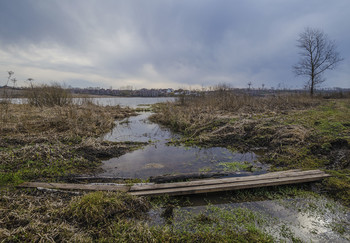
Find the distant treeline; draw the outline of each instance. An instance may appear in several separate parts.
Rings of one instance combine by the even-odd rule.
[[[214,87],[199,89],[194,89],[190,90],[186,89],[178,89],[176,90],[171,88],[165,89],[115,89],[93,88],[72,88],[70,87],[65,89],[73,94],[92,95],[110,96],[129,97],[156,97],[191,96],[196,96],[207,93],[216,92],[227,92],[241,94],[249,94],[255,96],[261,96],[285,93],[307,93],[308,91],[304,89],[276,89],[272,88],[268,89],[258,88],[259,89],[247,88],[232,88],[226,85],[219,85]],[[20,87],[0,86],[0,90],[3,90],[0,93],[0,97],[5,93],[12,93],[11,98],[18,98],[27,97],[30,92],[31,94],[32,88],[24,87]],[[316,91],[316,94],[330,96],[330,95],[335,96],[349,96],[350,88],[330,88],[328,89],[320,89]]]

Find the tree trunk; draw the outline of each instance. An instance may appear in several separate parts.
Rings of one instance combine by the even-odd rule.
[[[313,96],[314,92],[314,78],[313,76],[311,80],[310,91],[310,96]]]

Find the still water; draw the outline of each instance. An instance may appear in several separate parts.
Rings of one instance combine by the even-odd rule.
[[[137,116],[133,116],[117,122],[116,126],[112,132],[105,135],[104,139],[110,141],[116,141],[123,142],[127,141],[146,142],[150,144],[140,149],[126,154],[117,158],[113,158],[103,162],[102,167],[104,171],[100,176],[110,176],[147,179],[152,176],[156,176],[168,174],[206,172],[227,172],[237,175],[247,170],[254,170],[254,173],[262,173],[267,169],[259,162],[257,156],[253,153],[237,153],[221,147],[205,148],[194,147],[176,146],[169,144],[170,141],[178,139],[179,135],[172,133],[169,129],[162,127],[155,123],[150,122],[148,118],[153,113],[147,112],[142,112]],[[138,98],[138,100],[123,100],[129,105],[128,101],[132,101],[132,107],[148,104],[153,104],[159,102],[169,101],[169,99],[164,100],[162,99],[155,100],[147,98]],[[118,104],[124,105],[122,102]]]
[[[92,101],[93,103],[101,105],[105,105],[116,106],[114,105],[126,106],[134,108],[138,107],[140,105],[149,104],[149,105],[162,102],[172,102],[176,100],[176,98],[172,97],[147,97],[143,98],[139,97],[109,97],[107,98],[73,98],[73,103],[77,104],[81,104],[82,103],[86,100]],[[9,101],[14,104],[25,104],[28,102],[26,98],[12,98],[10,99],[5,101]],[[4,100],[6,100],[2,98],[0,98],[0,102]]]
[[[115,106],[115,105],[126,106],[133,108],[136,108],[140,106],[145,106],[163,102],[173,102],[177,99],[173,97],[113,97],[111,98],[91,98],[92,101],[97,104]],[[78,101],[82,99],[81,98],[77,98],[74,100]]]
[[[187,199],[187,203],[190,202],[193,206],[181,206],[174,209],[172,221],[173,227],[178,227],[187,222],[189,217],[195,218],[195,215],[206,215],[211,219],[225,220],[219,217],[216,209],[223,210],[227,213],[233,212],[240,209],[246,210],[250,210],[264,219],[263,221],[256,225],[259,229],[273,236],[275,242],[328,242],[341,243],[350,242],[350,214],[349,210],[340,204],[322,196],[316,197],[289,198],[285,199],[256,201],[240,202],[241,203],[230,202],[232,196],[229,193],[225,195],[221,193],[203,196],[199,195],[194,195]],[[149,211],[149,224],[154,225],[160,225],[168,223],[162,215],[164,209],[156,208]]]

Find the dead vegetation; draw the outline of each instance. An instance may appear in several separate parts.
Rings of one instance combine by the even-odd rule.
[[[132,220],[136,218],[144,217],[150,206],[148,202],[142,198],[135,197],[122,193],[96,192],[78,196],[66,193],[47,193],[35,190],[30,190],[26,191],[2,192],[0,199],[0,242],[91,242],[104,236],[114,236],[108,230],[113,224],[124,223],[130,220],[129,224],[133,225]]]
[[[59,84],[55,83],[49,85],[32,86],[32,88],[28,91],[27,92],[27,103],[33,106],[38,106],[42,107],[44,106],[48,107],[59,106],[65,106],[73,104],[73,100],[72,95],[67,89],[62,88]]]
[[[105,107],[99,106],[93,104],[81,105],[75,105],[46,107],[39,107],[26,104],[7,104],[6,112],[0,112],[2,116],[0,121],[1,125],[0,130],[2,138],[7,137],[18,137],[18,138],[31,136],[35,137],[56,136],[62,137],[83,136],[98,136],[109,131],[113,128],[115,119],[122,118],[135,114],[131,109],[126,108],[122,108],[118,106],[114,107],[109,106]],[[0,106],[3,111],[4,107]]]
[[[222,144],[236,141],[241,142],[250,136],[261,135],[260,141],[256,141],[258,146],[264,146],[264,140],[274,140],[274,143],[302,142],[305,137],[307,132],[301,127],[296,125],[285,126],[277,123],[276,117],[291,112],[303,110],[318,106],[322,103],[322,99],[313,99],[304,95],[284,95],[260,97],[251,96],[246,94],[236,94],[232,92],[224,91],[219,91],[196,97],[187,97],[179,103],[170,103],[159,106],[159,112],[151,118],[154,121],[159,122],[178,132],[180,132],[191,138],[195,138],[201,143],[218,143]],[[268,136],[274,133],[274,137]]]

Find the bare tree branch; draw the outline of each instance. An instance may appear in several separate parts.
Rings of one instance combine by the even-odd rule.
[[[310,28],[306,28],[305,31],[300,34],[297,45],[301,50],[299,53],[301,58],[297,64],[293,66],[293,70],[296,75],[301,76],[305,76],[309,78],[307,82],[310,90],[310,95],[313,95],[316,85],[321,83],[326,80],[321,75],[327,70],[331,70],[335,68],[338,63],[344,59],[340,57],[339,53],[336,50],[336,46],[335,41],[329,40],[328,36],[322,31],[317,29]]]

